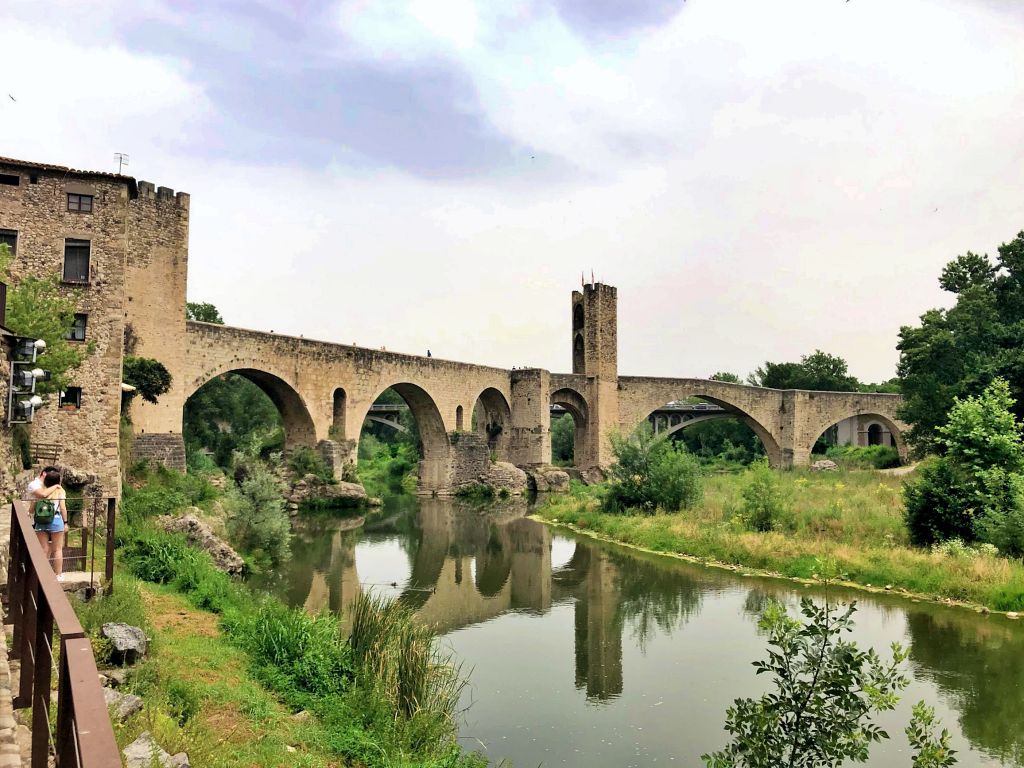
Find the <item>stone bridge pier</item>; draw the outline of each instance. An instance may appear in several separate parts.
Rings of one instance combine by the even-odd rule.
[[[206,383],[229,372],[246,378],[267,394],[282,416],[286,447],[315,446],[340,478],[345,465],[356,462],[361,429],[367,418],[382,419],[371,407],[385,389],[394,389],[404,400],[416,420],[422,449],[418,489],[424,495],[447,495],[486,472],[491,461],[509,461],[526,469],[551,463],[550,407],[558,404],[571,414],[575,424],[575,463],[581,469],[607,468],[613,461],[609,436],[614,432],[629,433],[666,404],[695,397],[715,405],[749,425],[763,443],[772,465],[786,467],[806,463],[816,440],[828,427],[852,416],[869,416],[883,426],[904,456],[903,425],[895,414],[901,398],[895,395],[771,390],[708,380],[619,376],[617,364],[617,293],[614,287],[594,283],[572,293],[570,313],[572,372],[560,374],[538,369],[509,370],[193,321],[161,322],[148,315],[145,302],[129,303],[136,354],[160,359],[173,375],[173,386],[156,404],[134,403],[135,457],[156,460],[183,470],[185,462],[181,423],[186,400]],[[171,295],[180,298],[179,314],[184,315],[184,282],[169,279],[170,289],[158,308],[162,313]]]

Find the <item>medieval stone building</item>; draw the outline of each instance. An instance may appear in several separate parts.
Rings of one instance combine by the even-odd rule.
[[[33,441],[59,444],[61,463],[97,475],[105,493],[119,494],[119,432],[123,355],[147,351],[139,339],[156,332],[155,319],[163,316],[168,326],[183,326],[189,206],[188,195],[122,175],[77,170],[54,165],[0,158],[0,240],[13,250],[12,277],[59,275],[59,290],[75,297],[75,323],[67,339],[90,350],[82,366],[71,372],[72,384],[37,411],[32,428]],[[133,308],[144,308],[139,319],[133,319]]]

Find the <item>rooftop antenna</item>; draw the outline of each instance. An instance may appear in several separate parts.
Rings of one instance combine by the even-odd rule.
[[[123,167],[129,166],[129,155],[125,153],[119,152],[114,153],[114,158],[118,163],[118,174],[121,175]]]

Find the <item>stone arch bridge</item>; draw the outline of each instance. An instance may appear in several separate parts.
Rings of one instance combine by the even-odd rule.
[[[138,403],[133,414],[137,455],[184,467],[182,422],[185,400],[213,378],[232,372],[254,381],[270,398],[282,414],[287,446],[317,446],[339,476],[345,463],[355,461],[360,430],[378,396],[388,387],[398,391],[415,416],[423,445],[418,488],[425,494],[449,494],[486,471],[491,454],[526,468],[547,465],[551,460],[549,424],[552,404],[570,412],[576,425],[575,463],[582,469],[607,467],[612,461],[608,435],[614,431],[629,432],[667,404],[696,397],[747,423],[762,441],[772,465],[785,467],[807,463],[813,444],[826,429],[853,416],[868,416],[888,430],[902,455],[907,452],[896,411],[899,395],[774,390],[702,379],[619,376],[617,368],[616,290],[598,283],[573,293],[571,315],[573,366],[572,374],[555,374],[539,369],[512,370],[364,348],[193,321],[163,326],[161,335],[145,339],[139,352],[164,361],[173,375],[172,389],[156,404]]]

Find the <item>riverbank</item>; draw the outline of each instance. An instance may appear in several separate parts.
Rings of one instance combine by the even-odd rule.
[[[477,768],[487,763],[477,755],[463,755],[457,741],[456,709],[463,678],[428,630],[415,627],[406,608],[365,596],[357,600],[345,624],[334,613],[315,616],[247,588],[245,583],[215,568],[209,555],[188,545],[183,536],[155,528],[154,517],[199,508],[214,517],[223,513],[224,491],[202,478],[162,470],[144,474],[125,488],[118,530],[116,592],[81,606],[80,613],[102,663],[105,646],[98,633],[103,622],[124,622],[140,627],[154,639],[148,659],[128,671],[124,689],[143,698],[144,709],[115,728],[122,747],[146,729],[167,752],[188,752],[194,766],[359,766],[363,768]]]
[[[809,472],[800,470],[776,474],[785,509],[774,531],[760,532],[747,531],[740,517],[741,489],[747,481],[745,475],[716,475],[705,478],[704,497],[695,508],[677,513],[649,515],[611,515],[599,511],[599,488],[574,486],[572,494],[548,499],[534,512],[539,518],[602,539],[658,554],[672,555],[699,562],[799,580],[815,580],[832,571],[847,585],[868,589],[903,592],[912,598],[961,603],[986,609],[1013,612],[1024,611],[1024,564],[1020,561],[955,547],[927,550],[910,547],[902,517],[901,478],[872,471]]]

